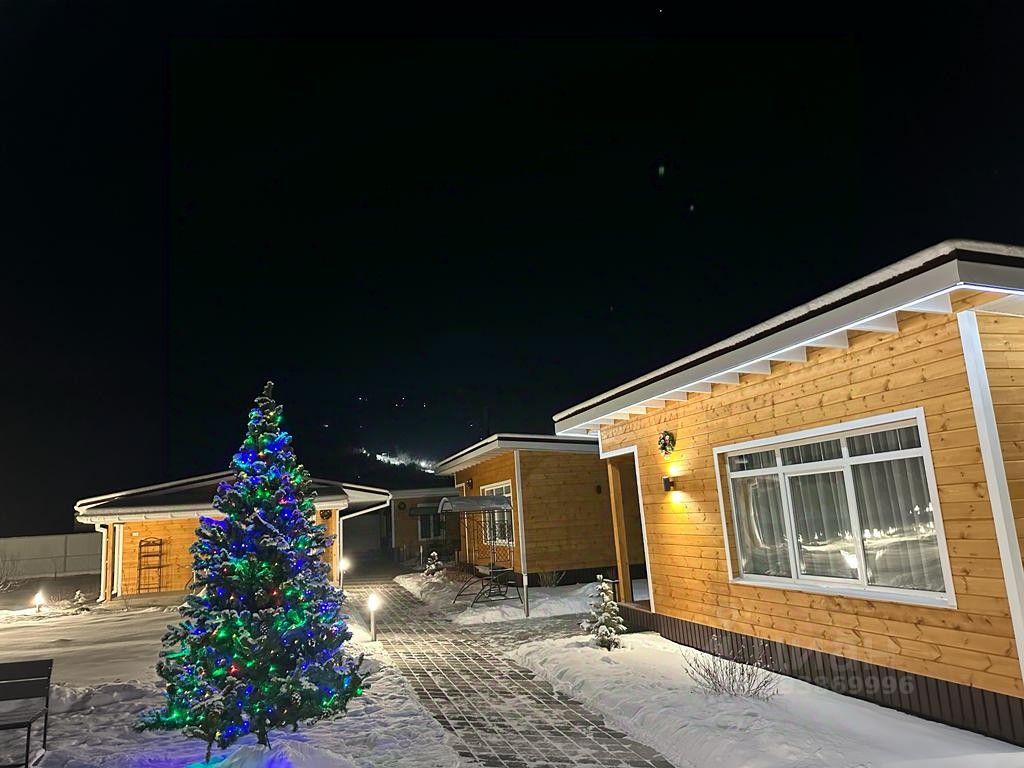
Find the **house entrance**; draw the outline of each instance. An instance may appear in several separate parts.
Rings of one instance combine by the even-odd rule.
[[[616,558],[618,600],[650,608],[644,541],[644,534],[641,516],[641,495],[638,488],[635,458],[633,451],[607,459],[612,520]]]

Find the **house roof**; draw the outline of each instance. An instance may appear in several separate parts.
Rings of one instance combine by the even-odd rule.
[[[92,523],[120,522],[131,519],[159,519],[196,517],[213,512],[212,499],[219,483],[232,477],[233,473],[224,471],[82,499],[75,504],[76,518],[79,522]],[[387,491],[317,478],[313,478],[311,484],[317,495],[314,506],[318,509],[338,509],[349,510],[386,502],[390,497]]]
[[[390,490],[391,497],[396,500],[416,498],[441,498],[456,493],[456,488],[450,486],[440,486],[421,488]]]
[[[511,500],[505,496],[465,496],[451,495],[441,499],[437,504],[421,503],[408,512],[413,516],[420,516],[432,514],[460,513],[469,514],[481,514],[498,511],[512,511]]]
[[[595,439],[587,437],[506,433],[495,434],[452,455],[437,463],[434,469],[437,474],[450,475],[498,455],[518,449],[533,451],[547,451],[577,453],[598,453],[598,445]]]
[[[895,330],[896,311],[950,311],[949,293],[960,288],[1009,292],[1024,292],[1024,247],[967,240],[949,240],[938,244],[742,332],[553,415],[557,435],[585,435],[597,431],[602,424],[610,424],[674,400],[685,400],[687,392],[708,392],[712,383],[735,383],[741,373],[766,373],[771,360],[806,360],[806,348],[844,346],[847,330]]]

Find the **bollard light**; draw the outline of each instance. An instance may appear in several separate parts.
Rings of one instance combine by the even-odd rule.
[[[342,557],[339,562],[339,587],[343,587],[344,583],[344,576],[346,571],[350,569],[351,564],[348,558]]]
[[[42,590],[39,590],[34,597],[34,603],[37,613],[41,612],[41,607],[44,602],[45,598]]]
[[[377,594],[371,592],[367,599],[367,606],[370,613],[370,627],[371,641],[376,641],[376,632],[375,615],[381,604],[380,598]]]

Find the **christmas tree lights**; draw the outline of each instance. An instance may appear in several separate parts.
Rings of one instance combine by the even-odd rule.
[[[351,637],[342,610],[343,593],[328,582],[329,567],[320,556],[331,543],[323,526],[316,524],[309,472],[297,461],[289,434],[281,429],[282,409],[273,399],[270,381],[250,413],[245,440],[232,460],[233,480],[220,483],[213,504],[223,518],[202,517],[192,549],[197,594],[190,595],[181,608],[182,622],[168,628],[156,672],[166,681],[165,706],[144,713],[137,724],[140,729],[174,729],[207,742],[206,762],[215,743],[223,749],[247,734],[256,734],[258,743],[269,746],[269,730],[332,717],[344,711],[350,699],[363,693],[361,658],[346,657],[343,646]]]

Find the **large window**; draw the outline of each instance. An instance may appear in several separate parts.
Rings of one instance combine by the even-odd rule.
[[[511,511],[499,511],[484,514],[484,543],[513,544],[513,534],[512,515]],[[480,492],[482,496],[506,496],[511,503],[512,495],[512,485],[510,480],[491,485],[482,486]]]
[[[418,516],[419,532],[419,537],[420,541],[444,538],[445,533],[443,515],[436,513],[432,513]]]
[[[797,435],[716,450],[717,459],[724,462],[736,546],[741,578],[765,583],[790,584],[827,591],[862,593],[875,596],[886,593],[926,602],[951,603],[952,593],[930,462],[925,446],[923,418],[917,414],[886,423],[871,419],[869,425],[814,431],[802,439]]]

